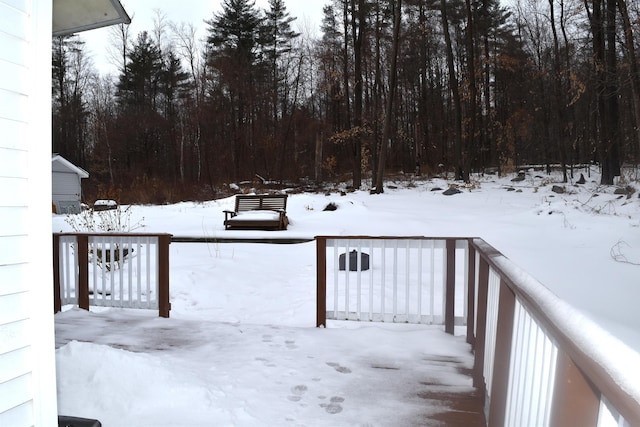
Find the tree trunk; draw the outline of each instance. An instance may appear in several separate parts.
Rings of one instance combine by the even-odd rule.
[[[469,182],[469,150],[473,147],[476,133],[477,101],[477,90],[476,81],[474,36],[475,38],[473,11],[471,5],[471,0],[466,0],[467,24],[466,36],[467,60],[467,67],[469,87],[469,108],[468,127],[465,138],[461,138],[460,156],[458,168],[458,179]]]
[[[451,39],[449,31],[449,27],[445,0],[441,0],[441,12],[442,24],[446,48],[446,53],[449,81],[449,88],[453,97],[455,116],[455,134],[454,163],[457,167],[462,164],[462,113],[461,102],[456,74],[455,73],[454,59]]]
[[[383,183],[387,149],[391,133],[391,128],[393,116],[393,106],[397,85],[397,60],[399,45],[401,18],[402,9],[401,0],[396,0],[394,12],[394,22],[392,48],[388,98],[387,98],[383,133],[379,156],[377,179],[375,191],[378,195],[384,192]]]
[[[630,74],[634,112],[636,137],[639,151],[640,153],[640,76],[636,56],[632,28],[625,0],[618,0],[617,4],[621,14],[626,45],[629,58]]]
[[[563,128],[564,120],[563,116],[564,106],[562,91],[560,50],[555,20],[554,0],[548,0],[549,4],[549,11],[553,40],[553,73],[552,77],[553,81],[553,90],[551,110],[551,137],[556,140],[556,143],[560,157],[564,183],[568,182],[565,153],[564,145],[564,135]]]
[[[588,2],[585,0],[585,7],[587,11],[593,36],[593,46],[594,64],[597,82],[596,86],[598,115],[600,126],[600,132],[597,136],[597,149],[601,165],[601,185],[612,185],[616,174],[617,150],[617,133],[615,129],[617,125],[617,93],[615,81],[615,74],[608,78],[608,74],[615,70],[616,66],[615,49],[615,21],[611,22],[615,17],[615,0],[607,0],[606,16],[603,16],[602,0],[592,0],[593,10],[589,13]],[[605,36],[607,41],[605,50]],[[611,8],[613,2],[613,15]]]
[[[617,78],[616,34],[616,0],[606,0],[606,33],[607,47],[605,55],[605,77],[606,117],[608,134],[605,140],[606,144],[604,151],[605,157],[603,160],[603,174],[601,178],[601,183],[610,185],[614,183],[614,177],[620,175],[619,152],[618,153],[619,140],[619,131],[618,127],[619,121]],[[605,175],[605,163],[607,172]]]
[[[363,78],[362,68],[363,42],[366,25],[365,0],[359,0],[357,10],[355,0],[351,0],[352,10],[352,32],[354,47],[354,126],[359,129],[362,125]],[[361,137],[357,136],[353,146],[354,153],[353,178],[353,188],[358,190],[361,186],[362,174],[362,144]],[[358,136],[362,133],[358,131]]]

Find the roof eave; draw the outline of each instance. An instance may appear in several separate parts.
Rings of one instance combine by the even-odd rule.
[[[118,24],[129,24],[131,19],[121,4],[119,0],[86,0],[82,2],[75,0],[53,0],[53,36],[62,36]]]

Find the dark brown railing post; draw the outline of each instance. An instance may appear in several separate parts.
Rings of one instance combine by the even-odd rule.
[[[446,239],[446,289],[445,312],[445,332],[454,335],[455,317],[455,259],[456,239]]]
[[[566,426],[570,425],[581,426],[597,426],[600,402],[599,394],[585,376],[564,351],[558,350],[556,366],[556,372],[550,420],[550,426]]]
[[[474,368],[473,385],[484,393],[486,390],[486,382],[484,378],[484,365],[486,338],[487,307],[488,295],[489,265],[485,258],[480,257],[478,269],[478,287],[477,310],[477,318],[475,339],[474,346]]]
[[[158,235],[158,301],[159,315],[160,317],[169,318],[171,309],[170,296],[169,271],[170,273],[169,262],[169,246],[171,242],[171,235],[169,234]]]
[[[493,369],[492,389],[489,391],[491,399],[488,420],[488,425],[493,426],[500,426],[505,425],[506,408],[507,404],[509,375],[515,310],[515,294],[501,277],[500,283],[495,350]]]
[[[316,237],[317,279],[316,278],[317,288],[316,294],[317,298],[316,309],[316,327],[324,326],[326,328],[326,237]]]
[[[89,273],[88,242],[88,234],[78,234],[76,237],[78,256],[78,272],[77,291],[78,307],[82,309],[89,310]]]
[[[476,257],[475,248],[472,246],[471,241],[468,241],[467,260],[468,258],[468,278],[467,309],[467,343],[471,344],[472,348],[473,348],[475,340],[474,332],[475,328],[475,314],[476,310],[475,303],[475,285]]]
[[[53,264],[54,304],[54,313],[57,313],[61,311],[62,303],[61,299],[60,266],[60,250],[59,246],[60,242],[60,234],[53,234]]]

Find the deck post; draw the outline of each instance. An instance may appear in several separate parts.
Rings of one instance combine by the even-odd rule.
[[[171,306],[170,300],[169,267],[169,246],[171,242],[171,235],[169,234],[158,235],[158,302],[159,316],[165,318],[169,318]]]
[[[60,235],[56,233],[53,236],[53,264],[54,306],[54,313],[57,313],[61,311],[62,304],[61,299],[60,266]]]
[[[76,237],[78,256],[78,270],[77,295],[78,307],[85,310],[89,311],[89,264],[88,251],[89,247],[87,234],[78,234]]]
[[[556,366],[556,372],[551,412],[549,425],[554,426],[578,425],[583,426],[595,426],[598,422],[600,399],[599,394],[581,371],[564,351],[558,351]]]
[[[500,283],[496,337],[492,388],[489,392],[491,397],[488,419],[488,425],[494,426],[500,426],[505,425],[506,411],[508,395],[508,387],[510,371],[511,351],[513,332],[516,299],[515,294],[509,287],[505,281],[501,278]]]
[[[473,348],[475,340],[474,332],[475,328],[475,317],[476,309],[475,304],[476,286],[475,282],[476,262],[476,254],[475,249],[469,240],[467,247],[468,271],[467,298],[467,343],[471,344],[472,348]]]
[[[326,237],[316,236],[317,277],[316,279],[317,287],[316,296],[317,300],[316,305],[316,327],[324,326],[326,329]]]
[[[446,239],[446,280],[445,284],[446,288],[445,313],[445,332],[454,335],[455,317],[455,259],[456,239]]]

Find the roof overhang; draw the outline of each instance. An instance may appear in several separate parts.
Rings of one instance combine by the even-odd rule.
[[[89,30],[122,23],[129,24],[131,20],[127,13],[121,5],[119,0],[53,0],[53,36],[62,36]]]
[[[77,174],[81,178],[89,178],[89,173],[83,169],[75,165],[63,157],[58,154],[53,153],[52,156],[52,163],[57,162],[64,166],[67,169],[72,172]]]

